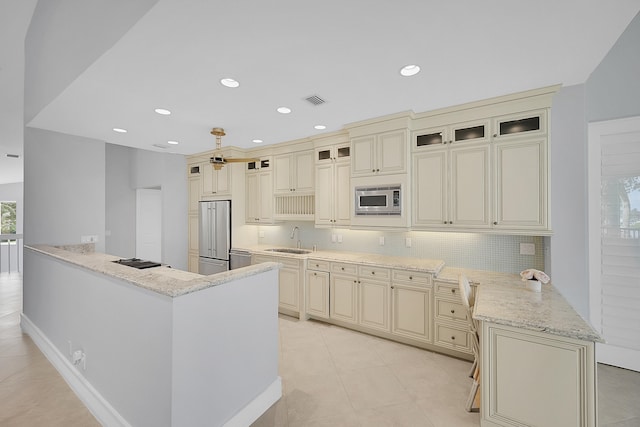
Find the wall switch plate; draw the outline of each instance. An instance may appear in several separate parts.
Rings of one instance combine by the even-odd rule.
[[[379,237],[379,244],[380,246],[384,246],[385,242],[385,238],[386,237],[383,236]]]
[[[523,255],[535,255],[535,244],[533,243],[520,243],[520,254]]]
[[[338,233],[337,238],[338,243],[342,243],[343,241],[343,237],[340,233],[339,235]]]
[[[405,245],[407,248],[411,248],[412,246],[412,241],[410,237],[406,237],[405,240]]]
[[[264,238],[265,236],[265,231],[261,231],[263,230],[259,231],[259,238]]]
[[[336,234],[332,234],[331,237],[331,239],[332,243],[336,243],[337,241],[337,236]]]

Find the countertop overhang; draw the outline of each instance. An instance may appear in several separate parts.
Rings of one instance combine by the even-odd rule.
[[[65,245],[25,245],[25,249],[34,251],[86,269],[122,280],[136,286],[170,297],[176,297],[226,283],[263,272],[280,268],[281,264],[274,262],[258,264],[207,276],[175,269],[168,266],[155,267],[142,270],[114,263],[119,257],[95,251],[95,244]]]

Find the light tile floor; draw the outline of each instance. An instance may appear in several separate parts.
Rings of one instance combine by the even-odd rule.
[[[470,363],[315,321],[302,322],[282,315],[280,319],[280,373],[283,379],[284,396],[252,426],[257,427],[284,426],[295,427],[333,426],[462,427],[479,425],[479,414],[466,412],[462,408],[472,381],[466,376]],[[97,422],[29,338],[20,331],[19,314],[22,308],[22,280],[19,274],[0,274],[0,426],[20,427],[45,426],[99,426]],[[598,369],[599,393],[599,418],[601,427],[640,427],[640,373],[599,364]]]

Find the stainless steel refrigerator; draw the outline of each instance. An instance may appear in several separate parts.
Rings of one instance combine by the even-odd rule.
[[[199,211],[199,273],[205,275],[215,274],[229,269],[229,252],[231,245],[231,203],[228,199],[223,201],[216,201],[200,202]]]

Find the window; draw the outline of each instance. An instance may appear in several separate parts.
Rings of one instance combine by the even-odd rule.
[[[4,201],[0,203],[0,209],[1,223],[0,234],[16,234],[16,201]]]

